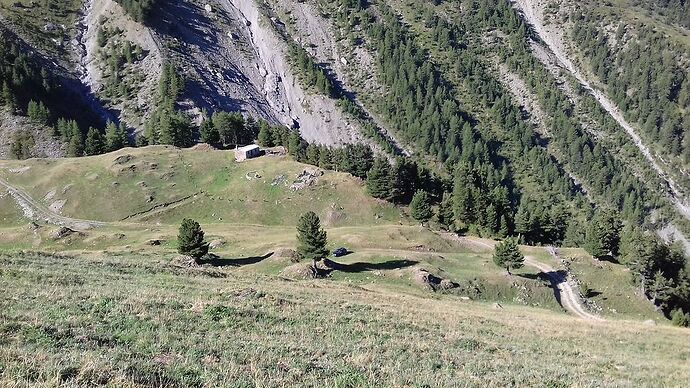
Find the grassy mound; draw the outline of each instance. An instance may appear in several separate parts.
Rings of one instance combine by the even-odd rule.
[[[47,207],[56,204],[62,214],[71,217],[102,221],[119,221],[175,224],[185,217],[191,217],[203,223],[222,223],[276,225],[293,225],[301,213],[311,209],[318,213],[327,226],[388,224],[400,218],[397,210],[388,204],[370,198],[363,192],[363,183],[347,174],[328,172],[316,178],[314,184],[295,191],[291,187],[305,169],[312,170],[316,168],[291,161],[288,157],[264,157],[240,163],[235,162],[233,151],[202,152],[193,150],[181,150],[163,146],[127,149],[100,156],[73,159],[33,160],[22,162],[4,161],[0,163],[0,177],[26,190],[36,200],[42,200]]]

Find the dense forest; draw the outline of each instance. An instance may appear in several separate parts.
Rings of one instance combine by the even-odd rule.
[[[661,200],[604,143],[582,127],[572,101],[563,93],[548,72],[532,54],[529,43],[532,38],[530,30],[508,2],[501,0],[469,0],[444,2],[462,11],[462,17],[447,18],[435,13],[441,2],[414,8],[422,17],[425,37],[434,44],[422,49],[420,33],[412,34],[397,13],[384,5],[342,0],[338,20],[342,29],[360,25],[365,32],[364,40],[376,53],[380,81],[388,91],[376,101],[378,109],[406,141],[443,162],[447,172],[453,176],[451,182],[438,181],[433,199],[438,205],[437,220],[451,229],[500,237],[513,234],[530,244],[565,244],[584,246],[597,257],[620,257],[621,220],[628,225],[642,225],[650,209],[660,206]],[[644,255],[637,251],[626,259],[649,298],[669,315],[679,308],[687,310],[688,290],[684,264],[675,267],[667,262],[677,262],[684,256],[660,255],[650,248]],[[496,55],[524,80],[547,114],[548,138],[540,137],[525,120],[522,112],[495,76],[495,70],[483,59]],[[394,198],[395,167],[376,159],[368,176],[368,185],[373,195],[386,199]],[[583,96],[595,124],[610,133],[619,130],[616,123],[593,102]],[[535,178],[541,190],[551,194],[546,201],[527,195]],[[673,252],[657,238],[646,235],[646,241],[658,251]],[[569,177],[571,172],[586,184],[590,203]],[[485,45],[484,33],[500,30],[495,44]],[[457,97],[461,93],[469,94],[473,106],[464,105]],[[557,160],[544,149],[547,143],[557,150]],[[437,50],[443,54],[436,56],[428,50]]]
[[[666,152],[683,158],[686,162],[690,162],[690,115],[683,114],[690,106],[690,73],[688,69],[690,62],[690,52],[683,46],[651,26],[634,24],[618,23],[614,34],[606,33],[605,23],[601,23],[601,17],[593,12],[584,12],[573,15],[574,22],[573,37],[589,60],[593,71],[602,83],[608,85],[610,95],[631,121],[637,123],[647,137],[655,142]]]
[[[445,163],[447,171],[454,176],[452,194],[457,225],[491,235],[519,233],[527,243],[560,243],[569,235],[571,244],[581,244],[584,237],[576,232],[579,212],[588,218],[592,208],[564,171],[565,165],[587,183],[589,190],[606,205],[622,210],[623,216],[637,224],[641,222],[646,212],[646,202],[655,200],[653,196],[648,197],[642,184],[579,126],[572,105],[553,83],[546,72],[529,53],[527,29],[515,11],[504,1],[462,1],[462,9],[467,10],[462,23],[452,24],[432,13],[426,16],[425,24],[431,31],[432,39],[446,53],[452,53],[450,67],[462,81],[463,90],[470,92],[474,101],[481,102],[485,113],[489,113],[494,124],[500,128],[500,136],[488,131],[486,123],[481,123],[455,98],[457,91],[446,78],[447,70],[443,72],[429,59],[429,53],[419,47],[393,11],[377,4],[378,17],[360,2],[342,1],[342,12],[338,17],[342,25],[363,24],[368,42],[376,49],[381,81],[390,89],[379,101],[379,109],[402,133],[403,138]],[[564,158],[558,162],[544,151],[543,141],[524,120],[521,112],[481,58],[486,57],[479,47],[472,48],[467,40],[471,35],[495,28],[504,29],[514,50],[498,50],[500,55],[527,79],[552,117],[550,124],[552,139]],[[552,194],[544,200],[522,195],[528,188],[521,178],[524,174],[537,179],[542,189]],[[460,2],[449,2],[460,8]]]

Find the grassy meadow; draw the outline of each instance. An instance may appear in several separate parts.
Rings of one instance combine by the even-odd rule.
[[[181,150],[165,147],[149,147],[86,158],[0,162],[0,177],[63,216],[107,222],[103,225],[55,237],[60,228],[37,217],[31,223],[8,193],[0,195],[0,345],[0,387],[95,387],[331,386],[335,387],[398,386],[475,386],[479,384],[525,386],[680,386],[690,378],[690,331],[671,327],[633,287],[623,266],[596,262],[579,249],[562,249],[573,275],[597,292],[592,297],[607,322],[591,323],[568,315],[557,302],[548,280],[533,267],[524,267],[509,275],[491,262],[493,241],[447,235],[409,221],[402,210],[367,196],[362,182],[345,174],[327,171],[312,185],[296,192],[289,187],[308,166],[280,157],[267,157],[236,164],[232,152]],[[308,210],[318,212],[328,233],[330,249],[344,246],[353,252],[335,260],[339,266],[320,279],[304,279],[288,271],[297,265],[294,257],[296,217]],[[192,267],[182,264],[176,252],[176,231],[183,217],[198,219],[213,245],[214,265]],[[431,292],[416,277],[422,269],[458,285],[452,290]],[[560,265],[542,247],[521,247],[524,253],[557,269]]]
[[[611,321],[603,323],[586,323],[546,309],[508,305],[496,310],[488,303],[466,301],[451,295],[415,295],[378,284],[355,284],[321,279],[296,281],[285,278],[222,268],[179,269],[157,255],[124,254],[56,255],[26,253],[0,256],[2,304],[0,360],[0,386],[88,386],[105,385],[122,387],[287,386],[323,386],[344,387],[385,385],[390,386],[474,386],[478,385],[555,386],[682,386],[690,377],[690,353],[687,330],[665,326],[647,326],[638,321]]]

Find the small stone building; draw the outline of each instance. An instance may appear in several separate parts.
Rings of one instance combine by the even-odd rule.
[[[260,156],[261,152],[259,145],[249,145],[235,149],[235,155],[236,161],[240,162],[242,161]]]

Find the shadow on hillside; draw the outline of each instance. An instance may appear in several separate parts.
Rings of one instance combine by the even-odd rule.
[[[331,270],[335,270],[350,273],[357,273],[366,271],[383,270],[390,270],[406,268],[419,263],[418,261],[404,259],[400,260],[391,260],[379,263],[358,262],[349,264],[342,264],[328,259],[324,259],[324,264]]]
[[[273,256],[274,252],[270,252],[262,256],[250,257],[231,259],[227,259],[213,254],[209,254],[207,259],[204,260],[204,264],[208,264],[213,266],[218,267],[232,266],[237,267],[254,264],[258,263],[272,256]]]
[[[567,277],[567,272],[563,270],[559,270],[557,271],[541,272],[535,276],[545,278],[551,283],[551,287],[555,298],[560,306],[563,307],[560,291],[558,285],[565,282]]]
[[[610,255],[605,255],[607,256],[602,256],[595,259],[595,261],[598,260],[598,261],[607,262],[614,264],[620,264],[620,263],[614,256]]]
[[[516,274],[516,276],[527,279],[534,280],[544,280],[549,281],[548,276],[541,272],[540,273],[534,274],[529,273],[527,274]]]

